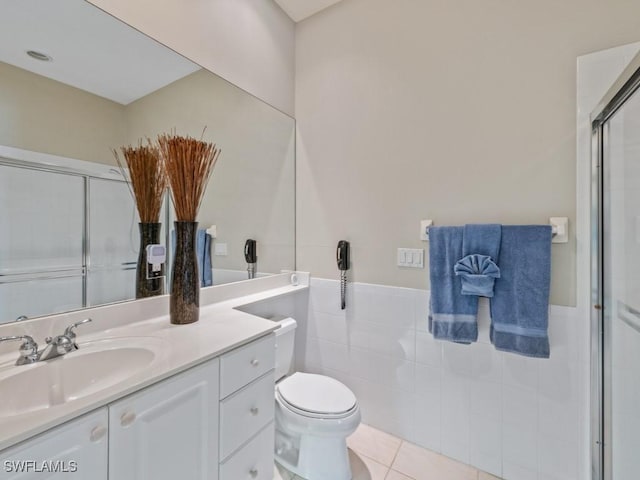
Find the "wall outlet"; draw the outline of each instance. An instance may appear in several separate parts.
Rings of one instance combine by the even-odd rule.
[[[227,244],[225,243],[215,243],[214,246],[214,255],[217,256],[227,256],[228,254]]]
[[[424,268],[424,249],[417,249],[397,248],[397,266],[401,267],[418,268]]]

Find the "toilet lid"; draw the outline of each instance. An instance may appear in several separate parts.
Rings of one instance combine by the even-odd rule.
[[[340,382],[332,378],[322,375],[303,373],[298,372],[280,382],[277,387],[280,395],[285,401],[294,407],[307,412],[321,414],[338,414],[350,411],[356,404],[356,397],[350,389]]]

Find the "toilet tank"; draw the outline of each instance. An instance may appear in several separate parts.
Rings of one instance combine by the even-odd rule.
[[[276,381],[281,379],[289,373],[293,367],[295,335],[295,331],[297,324],[293,318],[288,317],[279,319],[270,319],[280,324],[280,328],[275,331],[276,341],[275,374]]]

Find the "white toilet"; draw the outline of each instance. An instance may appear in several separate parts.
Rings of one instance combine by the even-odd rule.
[[[307,480],[352,480],[348,456],[346,438],[356,430],[361,420],[360,410],[355,396],[350,389],[338,381],[327,376],[297,372],[287,376],[292,368],[296,322],[289,317],[278,322],[282,326],[276,332],[276,359],[275,418],[276,435],[275,442],[275,460],[288,470]]]

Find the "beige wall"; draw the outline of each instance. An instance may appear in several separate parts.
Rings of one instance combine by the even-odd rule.
[[[91,3],[101,8],[192,60],[290,115],[294,109],[294,23],[273,0],[104,0],[91,0]]]
[[[125,140],[125,116],[124,106],[117,103],[64,84],[0,62],[0,145],[108,164],[116,164],[109,148],[123,144]]]
[[[214,268],[243,270],[247,268],[243,253],[244,243],[248,237],[258,241],[258,267],[260,272],[279,273],[281,269],[294,269],[294,185],[295,181],[294,156],[294,120],[207,71],[201,70],[169,85],[127,106],[128,142],[134,144],[142,137],[156,138],[158,134],[176,129],[179,134],[187,134],[200,139],[205,126],[204,140],[217,142],[222,151],[206,192],[198,217],[201,227],[206,228],[213,224],[217,226],[217,243],[227,243],[229,255],[212,257]]]
[[[396,247],[429,248],[418,239],[419,221],[429,217],[441,226],[473,222],[546,223],[550,216],[569,216],[572,228],[569,244],[553,245],[552,304],[575,305],[576,273],[575,232],[576,57],[587,52],[638,40],[640,7],[638,2],[582,0],[523,2],[485,1],[345,0],[296,26],[296,117],[298,125],[297,152],[297,267],[322,277],[337,277],[333,248],[341,237],[352,242],[353,280],[428,289],[428,269],[401,269],[396,266]]]

